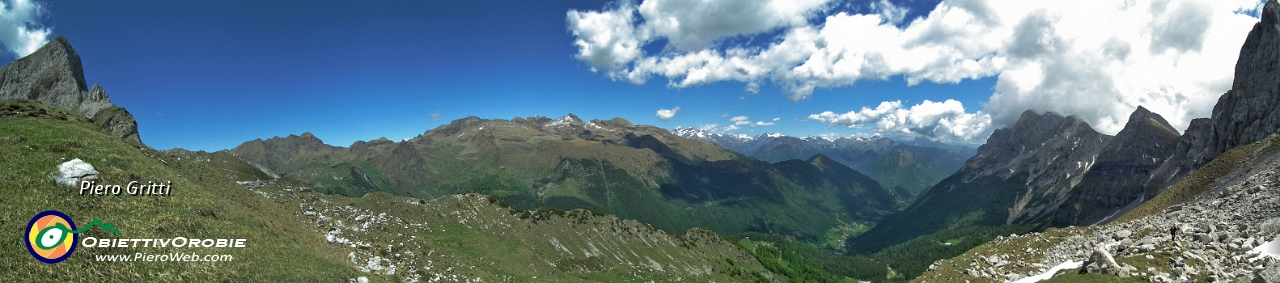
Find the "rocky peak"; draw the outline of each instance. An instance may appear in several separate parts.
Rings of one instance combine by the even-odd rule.
[[[820,168],[835,163],[830,157],[822,153],[820,153],[815,155],[806,161]]]
[[[303,134],[296,136],[294,135],[290,135],[290,137],[296,137],[301,139],[302,140],[310,142],[312,141],[319,142],[320,140],[311,133],[309,132],[304,132]]]
[[[1136,110],[1130,115],[1125,127],[1125,129],[1136,128],[1147,128],[1154,127],[1162,129],[1167,129],[1173,131],[1176,135],[1176,130],[1161,116],[1149,110],[1142,106],[1138,106]]]
[[[1101,162],[1115,161],[1128,163],[1135,162],[1147,165],[1158,164],[1169,157],[1177,142],[1179,136],[1176,131],[1163,117],[1140,106],[1130,116],[1125,126],[1103,150],[1103,154],[1099,158]]]
[[[1165,163],[1176,149],[1180,135],[1159,115],[1139,106],[1130,116],[1124,128],[1104,146],[1098,156],[1097,161],[1084,176],[1054,217],[1056,225],[1089,225],[1108,220],[1119,215],[1118,211],[1123,211],[1151,198],[1159,188],[1148,188],[1148,183],[1159,167]]]
[[[545,125],[545,126],[550,127],[562,126],[573,125],[578,125],[583,123],[583,121],[575,115],[570,113],[557,119]]]
[[[63,37],[59,36],[31,54],[17,60],[0,70],[0,75],[5,79],[0,84],[0,94],[6,99],[28,99],[37,100],[43,103],[79,112],[90,118],[100,110],[110,106],[110,102],[103,97],[92,100],[83,73],[83,69],[79,55]]]
[[[977,155],[969,161],[967,167],[975,166],[982,169],[983,174],[999,173],[1005,175],[1011,175],[1017,172],[1045,172],[1044,169],[1059,162],[1071,162],[1071,170],[1085,170],[1096,161],[1097,152],[1112,137],[1096,132],[1085,122],[1073,116],[1064,117],[1052,112],[1047,112],[1042,115],[1028,109],[1013,126],[995,130],[986,143],[977,149]],[[1072,158],[1058,160],[1066,155]],[[1081,162],[1079,166],[1074,162]]]
[[[86,85],[83,68],[79,55],[64,37],[58,36],[33,53],[0,68],[0,99],[28,99],[73,111],[92,119],[111,134],[141,145],[136,123],[132,115],[111,103],[104,89],[96,85],[91,89]]]

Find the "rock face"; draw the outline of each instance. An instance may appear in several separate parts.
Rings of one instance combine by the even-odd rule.
[[[1260,140],[1280,128],[1280,70],[1276,70],[1280,65],[1280,4],[1270,0],[1265,6],[1261,21],[1251,30],[1240,52],[1235,71],[1235,77],[1232,89],[1222,96],[1214,108],[1212,116],[1213,126],[1206,150],[1207,154],[1199,161],[1203,163],[1232,148]]]
[[[1265,5],[1261,20],[1251,30],[1242,46],[1236,66],[1232,89],[1221,96],[1213,109],[1211,119],[1194,119],[1180,140],[1174,154],[1166,164],[1159,168],[1148,186],[1162,189],[1172,185],[1183,178],[1191,171],[1207,163],[1221,154],[1234,147],[1255,142],[1280,129],[1280,69],[1280,24],[1280,3],[1269,1]]]
[[[1058,226],[1073,225],[1091,225],[1118,215],[1117,211],[1126,206],[1136,205],[1153,196],[1155,192],[1148,189],[1146,183],[1157,168],[1161,166],[1176,148],[1179,136],[1175,129],[1162,117],[1140,106],[1130,117],[1123,130],[1116,135],[1100,152],[1097,163],[1086,173],[1069,198],[1058,211],[1054,221]]]
[[[33,53],[0,68],[0,99],[23,99],[36,100],[46,104],[70,110],[92,119],[113,135],[141,145],[136,122],[130,113],[112,104],[104,90],[96,84],[90,89],[86,83],[80,57],[64,37],[59,36]]]

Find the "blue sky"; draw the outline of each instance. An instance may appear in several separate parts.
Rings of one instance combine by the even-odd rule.
[[[155,148],[228,149],[248,140],[311,132],[331,145],[345,146],[357,140],[409,138],[461,117],[503,118],[575,114],[585,119],[621,118],[665,128],[693,127],[747,134],[778,132],[790,135],[881,135],[904,138],[922,136],[950,142],[980,143],[993,128],[1009,123],[1008,113],[1031,109],[1081,115],[1107,133],[1137,105],[1148,105],[1181,129],[1190,118],[1208,116],[1202,102],[1215,100],[1230,82],[1230,64],[1215,62],[1233,58],[1254,19],[1243,8],[1257,5],[1208,1],[1176,1],[1168,7],[1123,8],[1114,18],[1141,13],[1153,15],[1112,32],[1125,48],[1123,59],[1111,59],[1090,50],[1113,50],[1117,41],[1075,31],[1073,27],[1096,20],[1056,8],[1054,3],[1003,5],[997,1],[970,1],[989,5],[966,6],[928,1],[778,1],[726,17],[724,9],[676,9],[679,3],[652,0],[629,2],[583,1],[408,1],[364,3],[331,1],[135,1],[123,4],[103,1],[34,2],[42,14],[20,25],[67,37],[82,58],[88,83],[103,85],[114,103],[128,109],[138,121],[142,140]],[[1162,12],[1178,17],[1208,18],[1199,34],[1153,33],[1148,39],[1127,40],[1125,32],[1161,31]],[[1207,77],[1186,82],[1142,81],[1136,74],[1153,68],[1163,77]],[[610,26],[574,21],[592,16],[631,16],[632,20]],[[627,54],[598,48],[629,39],[641,44],[639,52]],[[13,60],[24,42],[0,34],[0,39],[12,53],[1,59]],[[1062,83],[1060,79],[1126,81],[1094,90],[1093,84]],[[1018,44],[1038,19],[1050,28],[1038,29],[1028,48]],[[705,0],[701,7],[742,7],[736,0]],[[589,32],[609,29],[617,41],[594,41]],[[729,127],[736,116],[771,125]],[[798,56],[794,60],[760,59],[769,51]],[[680,107],[675,116],[664,122],[655,111]],[[697,59],[694,65],[665,64],[680,59]],[[805,49],[783,49],[783,43],[797,43]],[[683,21],[675,30],[659,24]],[[1102,101],[1107,108],[1077,101]],[[952,28],[957,18],[969,20]]]

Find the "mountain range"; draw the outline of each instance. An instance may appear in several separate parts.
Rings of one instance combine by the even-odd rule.
[[[774,163],[763,162],[714,145],[679,137],[657,127],[633,124],[620,118],[585,121],[571,114],[559,118],[533,117],[506,120],[469,117],[430,130],[414,138],[399,142],[384,139],[355,143],[348,147],[328,146],[310,133],[250,141],[232,149],[231,153],[284,176],[295,176],[310,183],[316,190],[356,197],[374,191],[429,199],[449,194],[484,193],[523,210],[544,207],[567,210],[583,208],[648,223],[675,234],[695,227],[707,227],[719,233],[732,234],[752,231],[790,235],[815,242],[843,223],[869,223],[896,212],[910,195],[884,188],[878,182],[823,155],[812,155],[804,160],[790,160]]]
[[[711,143],[768,162],[778,162],[793,159],[805,159],[821,153],[838,162],[865,174],[888,188],[900,188],[914,196],[959,169],[963,164],[964,160],[974,154],[974,149],[965,146],[944,144],[921,138],[905,143],[881,137],[861,138],[844,137],[832,139],[808,136],[800,138],[773,133],[762,134],[755,136],[716,133],[694,128],[676,128],[671,133],[690,139]]]

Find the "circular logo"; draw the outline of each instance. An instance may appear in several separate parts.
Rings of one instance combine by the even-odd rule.
[[[79,241],[79,236],[72,232],[77,228],[69,216],[61,212],[53,210],[49,210],[37,214],[32,218],[27,227],[26,240],[26,246],[31,255],[40,261],[51,264],[57,263],[69,258],[76,248],[75,243]]]

